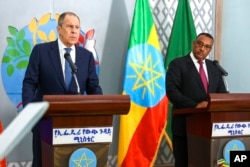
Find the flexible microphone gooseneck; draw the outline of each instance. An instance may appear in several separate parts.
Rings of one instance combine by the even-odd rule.
[[[68,62],[72,70],[72,74],[76,83],[77,90],[77,94],[81,95],[79,94],[81,94],[80,91],[80,87],[77,79],[76,74],[78,70],[77,66],[73,62],[69,53],[65,53],[64,56],[64,57]]]
[[[215,60],[213,61],[214,65],[216,65],[219,70],[221,71],[222,75],[227,76],[228,74],[228,72],[221,66],[217,60]]]
[[[222,66],[221,66],[217,60],[214,60],[213,63],[220,71],[222,75],[223,80],[226,88],[226,90],[229,94],[229,92],[228,84],[225,78],[226,75],[227,77],[228,73]]]
[[[77,72],[78,70],[77,66],[74,64],[69,53],[65,53],[64,56],[64,57],[68,62],[72,70],[72,72],[73,74]]]

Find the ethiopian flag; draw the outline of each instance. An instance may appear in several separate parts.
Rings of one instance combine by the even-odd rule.
[[[168,47],[167,52],[165,59],[165,68],[167,69],[170,62],[176,58],[181,57],[186,55],[192,51],[192,42],[195,40],[196,36],[196,31],[189,2],[189,0],[179,0],[172,28]],[[168,116],[167,126],[166,131],[168,136],[167,140],[170,147],[172,150],[172,132],[171,128],[172,116],[172,107],[171,103],[169,103]]]
[[[127,60],[125,66],[125,72],[123,90],[123,94],[130,95],[131,103],[129,114],[120,117],[119,145],[118,148],[118,167],[149,167],[154,165],[154,162],[161,139],[162,136],[165,131],[167,112],[167,102],[165,86],[165,69],[156,30],[153,19],[148,0],[137,0],[135,6],[133,19],[127,55]]]

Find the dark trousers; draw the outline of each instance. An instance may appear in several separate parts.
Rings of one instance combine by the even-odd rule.
[[[32,145],[33,149],[33,160],[32,167],[42,167],[42,156],[41,143],[41,139],[39,121],[32,130],[33,134],[33,141]]]
[[[175,159],[175,167],[188,167],[188,152],[187,137],[185,136],[179,136],[173,135],[173,151]]]

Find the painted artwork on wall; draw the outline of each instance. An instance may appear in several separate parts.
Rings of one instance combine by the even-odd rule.
[[[57,34],[56,27],[59,14],[55,14],[53,17],[51,13],[46,13],[38,19],[34,17],[29,23],[19,30],[12,25],[7,27],[10,36],[6,37],[7,45],[3,54],[1,71],[3,84],[6,93],[10,100],[16,107],[18,112],[22,110],[22,102],[21,97],[22,87],[22,83],[27,66],[28,65],[29,57],[33,47],[37,44],[57,40]],[[93,38],[95,32],[93,28],[85,32],[81,30],[80,33],[79,41],[77,45],[84,47],[92,52],[95,60],[96,69],[97,75],[99,72],[99,62],[97,53],[95,47],[95,42],[96,42]]]

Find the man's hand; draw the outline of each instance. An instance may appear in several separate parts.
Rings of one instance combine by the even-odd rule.
[[[198,103],[196,107],[197,108],[206,108],[208,104],[208,102],[207,101],[203,101],[199,103]]]

